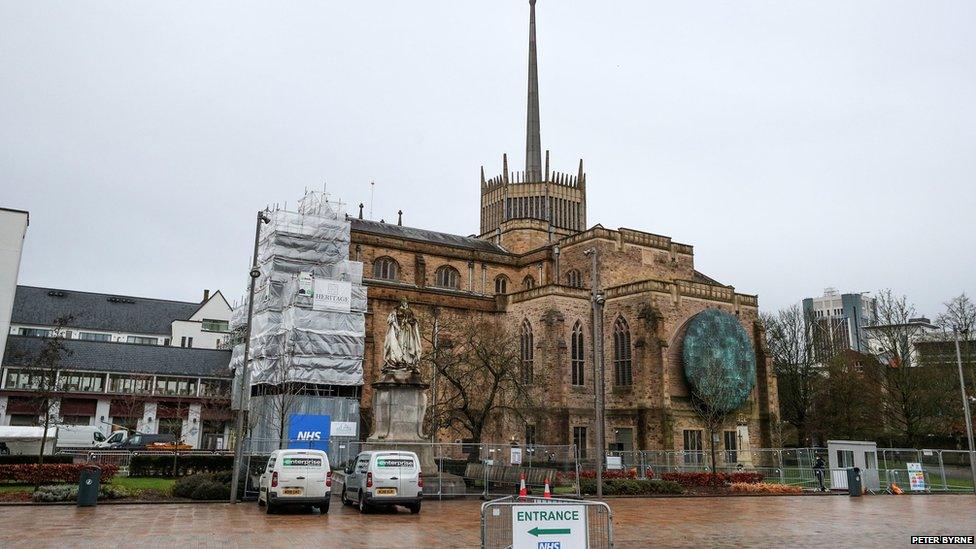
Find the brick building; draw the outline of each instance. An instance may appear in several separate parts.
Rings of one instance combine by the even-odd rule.
[[[682,364],[681,345],[686,323],[701,311],[715,307],[736,316],[749,335],[755,351],[756,385],[722,438],[726,449],[747,456],[747,447],[771,447],[777,402],[775,379],[762,347],[756,296],[743,294],[696,271],[693,247],[656,234],[625,228],[610,230],[598,224],[587,228],[586,201],[587,177],[581,160],[574,174],[550,171],[548,150],[543,160],[540,142],[534,1],[530,1],[529,86],[525,171],[511,172],[505,154],[501,174],[490,179],[481,174],[480,235],[459,236],[363,219],[362,212],[352,222],[351,258],[363,262],[369,302],[362,407],[368,411],[372,402],[368,384],[380,374],[387,315],[405,297],[421,318],[439,314],[445,320],[481,315],[499,317],[530,337],[522,338],[534,370],[534,387],[544,398],[545,406],[533,411],[525,425],[499,425],[490,440],[518,439],[541,444],[577,444],[582,448],[594,449],[594,395],[590,277],[591,259],[583,254],[592,248],[598,255],[599,285],[606,299],[603,313],[608,443],[623,449],[704,450],[706,437],[692,410]]]

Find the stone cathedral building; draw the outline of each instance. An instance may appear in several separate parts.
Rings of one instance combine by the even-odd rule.
[[[548,151],[541,150],[534,0],[530,0],[527,131],[525,169],[513,172],[503,154],[501,174],[489,178],[481,168],[480,233],[476,236],[459,236],[361,218],[352,219],[351,258],[363,262],[368,295],[365,383],[362,406],[368,415],[371,404],[369,383],[380,375],[387,315],[405,297],[420,317],[481,315],[498,316],[520,331],[523,357],[530,361],[544,405],[523,425],[502,427],[485,441],[519,440],[531,444],[576,444],[583,449],[595,450],[590,259],[583,252],[594,248],[598,253],[599,282],[605,297],[603,316],[607,440],[613,449],[707,450],[707,436],[690,408],[689,387],[682,369],[681,346],[686,324],[699,312],[717,308],[737,317],[755,347],[755,385],[716,448],[739,451],[739,461],[747,460],[747,447],[771,447],[777,402],[775,379],[763,350],[756,296],[744,294],[697,271],[693,247],[661,235],[628,228],[611,229],[587,223],[587,191],[611,193],[612,184],[590,186],[581,160],[573,172],[558,172],[550,168]]]

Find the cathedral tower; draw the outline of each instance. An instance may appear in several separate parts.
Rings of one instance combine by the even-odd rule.
[[[586,230],[586,204],[585,191],[586,177],[581,159],[576,173],[550,172],[548,150],[543,167],[541,148],[535,6],[536,0],[530,0],[528,79],[525,171],[509,171],[507,155],[503,155],[501,174],[486,180],[483,166],[481,170],[481,206],[480,229],[482,238],[489,239],[513,251],[521,252],[545,245],[558,237]]]

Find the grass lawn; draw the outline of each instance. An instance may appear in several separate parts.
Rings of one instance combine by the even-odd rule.
[[[0,493],[15,492],[33,491],[33,485],[17,484],[9,484],[5,483],[0,485]]]
[[[111,485],[123,488],[130,491],[146,490],[147,489],[157,490],[166,493],[170,493],[173,485],[176,481],[175,479],[150,477],[114,477],[110,482]]]

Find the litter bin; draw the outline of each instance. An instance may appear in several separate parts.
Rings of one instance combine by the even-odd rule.
[[[852,497],[860,497],[862,494],[862,483],[861,470],[857,467],[847,469],[847,475],[849,494]]]
[[[77,502],[77,506],[96,506],[100,480],[100,468],[96,467],[85,467],[80,474]]]

